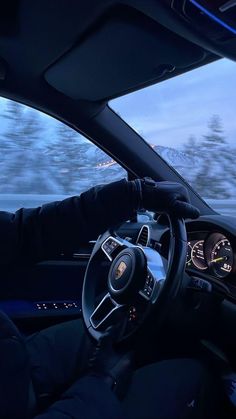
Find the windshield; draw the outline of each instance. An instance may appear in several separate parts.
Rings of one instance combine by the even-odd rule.
[[[111,101],[110,106],[142,136],[153,148],[157,153],[179,172],[200,195],[218,212],[228,215],[236,215],[236,118],[235,114],[236,108],[236,63],[228,60],[222,59],[179,76]]]

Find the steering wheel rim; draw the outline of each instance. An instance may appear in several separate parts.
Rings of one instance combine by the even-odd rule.
[[[169,219],[170,231],[169,252],[168,256],[167,267],[165,265],[163,259],[159,252],[153,249],[134,245],[118,236],[109,230],[100,236],[94,246],[85,274],[82,293],[82,312],[85,325],[90,335],[97,341],[108,326],[113,326],[108,322],[110,321],[116,324],[121,322],[122,316],[127,316],[127,309],[131,306],[131,301],[126,301],[118,299],[116,294],[112,292],[108,276],[107,291],[98,304],[96,302],[96,296],[98,283],[105,280],[102,278],[98,278],[98,268],[102,260],[101,255],[105,256],[106,260],[110,262],[109,275],[113,267],[116,273],[115,266],[119,261],[119,255],[121,255],[121,262],[125,261],[122,252],[123,250],[130,249],[123,254],[130,256],[130,250],[139,248],[138,253],[143,252],[146,262],[146,273],[144,284],[139,280],[139,286],[143,287],[138,293],[145,300],[144,286],[142,285],[146,284],[147,276],[151,273],[152,279],[154,279],[154,287],[151,294],[152,298],[146,298],[146,306],[145,311],[141,320],[128,334],[122,333],[117,338],[118,341],[128,338],[136,332],[144,322],[145,318],[152,308],[157,306],[161,307],[160,314],[164,315],[170,307],[171,302],[177,298],[181,293],[185,268],[187,249],[187,237],[185,224],[184,220],[167,214]],[[104,244],[108,243],[109,239],[117,243],[117,250],[112,258],[112,251],[109,256],[104,248]],[[137,271],[132,274],[133,270],[129,269],[132,279],[127,281],[121,291],[121,295],[130,287],[134,286],[134,280],[136,284]],[[100,322],[99,319],[102,310],[104,314],[105,321]],[[112,274],[113,283],[116,285],[114,274]],[[110,315],[106,318],[106,309]],[[116,260],[118,256],[118,262]]]

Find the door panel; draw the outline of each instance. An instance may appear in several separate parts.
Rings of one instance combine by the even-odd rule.
[[[86,250],[86,258],[84,250],[82,256],[79,250],[74,258],[63,260],[47,261],[28,267],[23,267],[17,266],[13,269],[2,269],[1,276],[3,279],[1,285],[0,310],[2,310],[14,320],[22,330],[32,332],[40,328],[66,320],[79,317],[81,316],[81,299],[83,280],[91,249],[90,245]]]

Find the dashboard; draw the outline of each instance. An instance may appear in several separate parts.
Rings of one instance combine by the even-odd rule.
[[[187,238],[188,243],[187,248],[186,271],[190,276],[203,278],[221,288],[227,297],[236,301],[236,218],[227,217],[216,215],[214,216],[203,216],[196,220],[186,222]],[[158,250],[166,259],[168,257],[169,241],[169,226],[166,220],[160,219],[153,223],[149,223],[146,227],[142,226],[137,237],[137,242],[143,245],[142,241],[149,243],[145,244]]]
[[[186,265],[186,270],[195,270],[199,272],[203,272],[217,278],[223,279],[230,278],[232,273],[235,271],[235,252],[234,245],[226,235],[219,232],[200,231],[196,232],[188,232],[188,239],[187,256]]]

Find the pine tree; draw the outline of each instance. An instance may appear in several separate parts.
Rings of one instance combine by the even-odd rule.
[[[0,193],[41,194],[45,194],[55,192],[55,186],[51,180],[50,171],[50,167],[46,160],[47,158],[39,144],[39,140],[42,133],[42,126],[37,112],[26,108],[22,105],[12,101],[8,101],[2,116],[6,122],[6,128],[1,139],[1,168]]]
[[[228,149],[226,153],[226,141],[224,136],[224,132],[222,127],[222,123],[218,115],[213,115],[209,122],[208,129],[209,130],[207,134],[203,136],[203,139],[200,144],[200,148],[203,158],[203,163],[196,176],[197,190],[204,197],[214,199],[223,199],[231,197],[225,180],[225,176],[229,169],[226,165],[225,154],[228,154]],[[226,173],[222,170],[225,169]]]
[[[6,128],[4,132],[1,136],[1,148],[0,161],[1,165],[0,182],[0,192],[11,192],[12,186],[12,180],[17,177],[18,153],[20,136],[20,132],[22,121],[22,106],[16,102],[12,101],[7,101],[6,106],[5,106],[1,115],[1,118],[5,120]]]
[[[19,189],[22,181],[21,193],[40,194],[47,194],[58,193],[58,187],[53,177],[52,169],[49,163],[48,158],[45,152],[45,143],[41,144],[42,128],[43,124],[39,117],[39,115],[36,111],[28,109],[25,113],[24,118],[24,122],[21,127],[21,146],[20,150],[23,160],[22,164],[20,164],[18,177]]]
[[[226,144],[226,140],[224,136],[224,130],[223,132],[222,122],[219,116],[217,115],[213,115],[210,120],[208,125],[209,133],[203,136],[202,146],[207,148],[214,147],[215,150],[217,146],[221,147]]]
[[[198,146],[196,138],[194,135],[190,135],[187,142],[183,145],[183,149],[182,150],[188,157],[192,156],[196,156],[198,151]]]
[[[51,143],[47,145],[47,148],[46,152],[49,158],[50,162],[56,181],[59,185],[60,193],[67,194],[75,194],[80,192],[80,183],[85,182],[89,179],[90,176],[89,171],[88,158],[87,154],[91,146],[89,142],[74,130],[61,123],[58,123],[55,128],[55,136]]]
[[[195,142],[192,137],[184,146],[183,150],[185,154],[193,158],[193,169],[185,172],[184,176],[202,197],[210,199],[224,199],[234,197],[232,192],[236,189],[235,166],[236,150],[230,146],[226,140],[221,120],[218,115],[213,115],[208,124],[208,133],[203,136],[202,140]],[[195,147],[196,152],[192,151]]]

